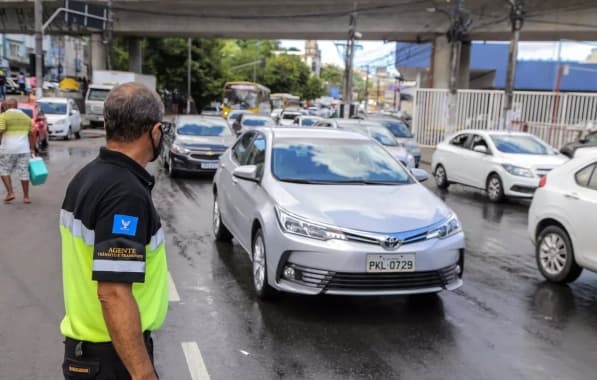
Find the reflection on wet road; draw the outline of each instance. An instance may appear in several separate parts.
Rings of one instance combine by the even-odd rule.
[[[170,303],[169,316],[163,328],[155,334],[157,368],[164,379],[191,380],[189,361],[201,360],[212,379],[593,379],[597,346],[597,274],[586,273],[576,282],[567,287],[544,283],[537,271],[526,227],[528,202],[518,201],[497,205],[488,203],[483,193],[454,186],[447,192],[439,192],[430,180],[427,185],[450,205],[460,217],[467,239],[464,286],[455,292],[423,297],[313,297],[285,295],[270,302],[258,301],[252,290],[249,257],[237,244],[216,244],[211,234],[211,176],[192,176],[170,179],[157,163],[149,168],[157,177],[154,198],[166,228],[170,273],[180,299]],[[17,204],[1,207],[0,230],[12,239],[3,239],[0,263],[0,304],[11,306],[0,308],[0,379],[59,379],[60,343],[58,324],[62,316],[62,302],[57,217],[66,184],[79,168],[95,157],[101,139],[84,139],[79,141],[53,142],[47,156],[50,176],[46,185],[33,190],[33,208]],[[197,356],[186,356],[185,347],[198,347]],[[205,372],[195,378],[207,379]]]

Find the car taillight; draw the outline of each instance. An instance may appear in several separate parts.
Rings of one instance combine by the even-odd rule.
[[[545,186],[547,182],[547,176],[544,176],[540,178],[539,185],[538,187],[541,188],[545,187]]]

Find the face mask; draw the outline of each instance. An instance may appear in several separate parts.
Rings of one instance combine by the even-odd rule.
[[[153,128],[149,130],[149,137],[152,143],[153,152],[153,156],[151,160],[149,161],[154,162],[159,157],[162,151],[163,146],[162,141],[163,143],[163,133],[161,124],[159,128],[160,132],[160,138],[158,142],[157,147],[153,139],[152,132]]]

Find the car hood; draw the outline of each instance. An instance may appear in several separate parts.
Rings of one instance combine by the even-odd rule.
[[[190,149],[197,148],[220,148],[224,150],[233,143],[235,137],[231,136],[180,136],[180,135],[176,137],[176,142],[182,145],[186,148]]]
[[[356,230],[381,233],[392,233],[403,232],[425,227],[445,219],[451,214],[451,210],[438,198],[423,186],[418,184],[391,186],[363,185],[318,185],[285,183],[275,181],[273,192],[278,205],[289,212],[313,221]]]
[[[506,163],[526,168],[554,168],[561,165],[569,159],[563,155],[539,155],[517,154],[503,154],[500,156],[500,160],[502,163]]]
[[[47,120],[48,123],[52,124],[59,120],[65,120],[67,119],[67,115],[65,114],[59,114],[61,115],[55,114],[45,114],[45,116]]]

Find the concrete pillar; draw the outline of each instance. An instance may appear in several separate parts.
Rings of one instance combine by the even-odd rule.
[[[129,71],[137,73],[142,74],[143,57],[142,48],[142,40],[139,38],[130,38],[128,47],[129,57]]]
[[[90,40],[91,62],[91,70],[106,70],[106,50],[101,33],[93,33]]]
[[[458,89],[470,89],[470,70],[471,48],[471,44],[470,40],[465,42],[462,42],[460,56],[460,67],[457,84]]]
[[[432,88],[439,88],[448,89],[450,81],[450,54],[451,48],[446,35],[442,35],[435,38],[433,42],[432,71]]]

